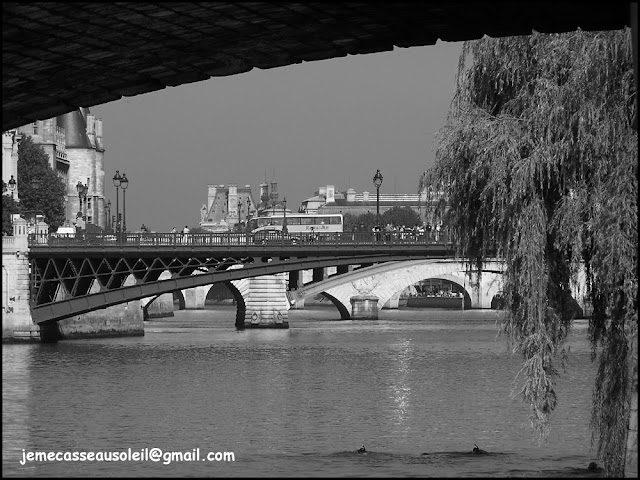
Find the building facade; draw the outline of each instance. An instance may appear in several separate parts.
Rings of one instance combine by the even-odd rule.
[[[312,214],[335,213],[358,215],[369,213],[376,214],[378,201],[376,192],[365,191],[358,193],[355,189],[351,188],[343,192],[337,191],[334,185],[320,186],[314,196],[302,201],[299,212]],[[381,214],[395,207],[409,207],[418,214],[423,224],[430,224],[434,225],[442,221],[436,213],[435,206],[438,200],[442,197],[443,193],[435,193],[430,189],[424,189],[419,193],[412,194],[404,193],[380,193],[379,200],[379,209]]]
[[[237,184],[208,185],[207,203],[202,205],[200,210],[201,220],[199,224],[201,228],[214,232],[221,232],[232,231],[240,228],[242,224],[246,224],[247,220],[256,216],[266,216],[276,213],[282,214],[284,209],[284,203],[280,201],[276,181],[272,179],[270,183],[265,182],[260,184],[260,194],[259,201],[255,202],[253,198],[250,184],[240,188]]]
[[[256,213],[256,207],[252,199],[250,184],[239,188],[237,184],[231,184],[227,185],[222,184],[218,185],[208,185],[207,203],[202,205],[200,210],[201,220],[199,223],[201,228],[214,232],[223,232],[233,230],[235,226]]]
[[[49,119],[37,121],[3,133],[3,142],[2,179],[8,183],[12,174],[17,183],[13,198],[19,201],[19,183],[17,174],[18,144],[23,137],[30,136],[34,143],[42,147],[49,157],[49,165],[63,180],[66,186],[65,205],[65,225],[72,227],[79,215],[86,214],[86,222],[102,228],[107,226],[104,192],[104,146],[102,132],[102,120],[96,117],[86,108],[81,108],[73,112]],[[88,187],[86,198],[81,206],[77,188],[78,181]]]

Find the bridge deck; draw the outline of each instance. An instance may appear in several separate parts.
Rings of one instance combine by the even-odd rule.
[[[248,234],[195,234],[186,236],[162,233],[158,234],[128,234],[120,239],[109,235],[85,235],[77,237],[29,236],[29,250],[32,317],[36,323],[53,321],[117,304],[183,289],[220,282],[291,271],[332,266],[380,263],[395,260],[419,260],[427,258],[452,258],[454,253],[452,244],[444,234],[436,240],[435,236],[394,235],[365,233],[341,233],[313,240],[309,235],[293,235],[264,243],[255,243]],[[130,275],[136,279],[135,285],[125,286],[125,281]],[[170,279],[160,280],[161,275],[168,271],[171,275]],[[96,281],[100,292],[95,293]]]

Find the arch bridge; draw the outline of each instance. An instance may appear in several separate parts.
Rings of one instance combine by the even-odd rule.
[[[362,268],[352,272],[334,275],[323,281],[310,283],[291,293],[295,304],[304,305],[305,299],[320,293],[330,300],[339,310],[342,319],[350,319],[350,298],[361,293],[365,288],[368,294],[378,297],[378,309],[398,299],[399,293],[409,286],[427,279],[438,279],[447,280],[460,286],[464,294],[464,308],[491,308],[492,299],[501,291],[504,265],[501,260],[486,261],[481,276],[458,258],[450,257],[448,258],[432,258],[413,261],[391,261]]]
[[[125,242],[114,242],[108,237],[77,239],[46,238],[47,243],[32,236],[29,250],[31,315],[36,324],[52,322],[126,302],[210,284],[293,271],[324,267],[350,265],[368,265],[376,263],[453,257],[454,247],[445,234],[438,243],[428,243],[421,237],[378,241],[370,233],[362,234],[348,233],[325,238],[322,242],[311,242],[301,237],[296,243],[280,243],[254,244],[243,234],[191,234],[188,242],[180,243],[173,234],[128,234]],[[125,282],[131,275],[135,280],[135,285],[129,285]],[[171,278],[165,278],[164,272],[170,272]]]

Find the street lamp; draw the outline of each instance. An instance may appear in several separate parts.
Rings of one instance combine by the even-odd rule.
[[[116,188],[116,224],[115,222],[116,230],[116,235],[118,239],[120,239],[119,232],[120,232],[119,217],[119,186],[120,188],[122,178],[119,173],[119,170],[117,170],[113,178],[113,183]]]
[[[11,224],[13,230],[13,217],[14,197],[14,192],[16,188],[17,183],[12,174],[11,177],[8,183],[8,187],[11,192],[12,203],[11,206]],[[10,233],[13,234],[13,231]]]
[[[247,215],[246,216],[246,224],[245,231],[248,232],[249,230],[250,210],[251,202],[249,197],[247,197],[246,200]]]
[[[125,173],[123,173],[121,178],[120,187],[122,188],[123,192],[123,219],[122,230],[125,236],[124,238],[126,238],[126,195],[125,197],[126,190],[128,186],[129,181],[128,180]]]
[[[383,180],[383,177],[380,172],[380,169],[377,169],[377,171],[373,178],[373,183],[377,190],[377,198],[376,209],[377,213],[376,216],[376,220],[377,238],[379,241],[380,224],[379,201],[379,190]]]
[[[286,205],[287,203],[286,199],[286,195],[283,199],[283,215],[284,213],[283,222],[283,228],[282,230],[283,234],[283,238],[284,236],[284,235],[288,234],[287,222],[286,217]]]
[[[78,181],[76,187],[78,194],[79,200],[80,212],[83,222],[85,221],[84,207],[83,206],[84,200],[88,191],[88,187],[84,186],[81,181]],[[86,229],[86,224],[85,227]]]

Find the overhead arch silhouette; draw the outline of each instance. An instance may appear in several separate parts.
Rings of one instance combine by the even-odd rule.
[[[434,45],[438,40],[454,42],[481,38],[485,35],[496,37],[531,34],[533,30],[540,32],[563,32],[577,30],[615,30],[630,26],[637,32],[637,3],[599,1],[577,4],[573,2],[440,2],[289,3],[254,2],[250,3],[217,2],[207,3],[90,2],[84,3],[4,2],[2,20],[3,56],[3,131],[70,112],[75,110],[180,85],[246,72],[256,68],[267,69],[311,61],[392,50],[396,47]]]

